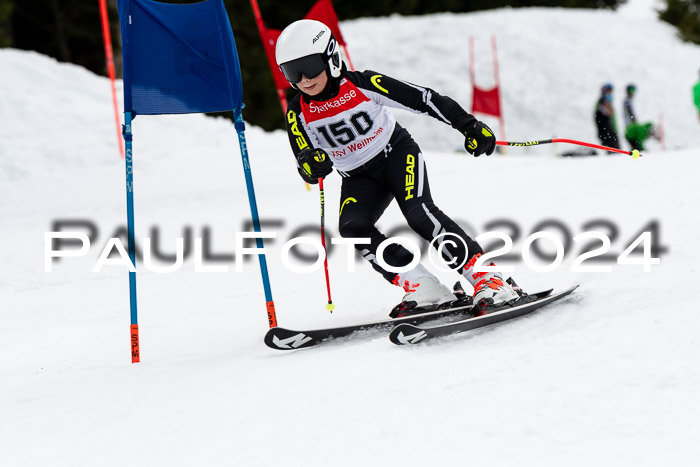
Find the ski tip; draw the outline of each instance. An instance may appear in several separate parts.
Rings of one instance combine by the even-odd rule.
[[[391,342],[397,345],[406,345],[415,344],[423,340],[426,336],[426,332],[418,327],[406,323],[400,324],[395,327],[390,334],[389,338]]]
[[[309,347],[317,343],[315,339],[304,332],[300,331],[291,330],[279,327],[275,327],[269,329],[264,338],[264,343],[269,347],[276,350],[292,350]]]

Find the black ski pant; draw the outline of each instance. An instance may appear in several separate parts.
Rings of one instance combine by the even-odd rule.
[[[458,236],[462,242],[447,234],[443,240],[434,242],[433,246],[438,248],[442,242],[452,239],[455,245],[443,245],[440,249],[441,256],[454,269],[461,268],[476,254],[483,251],[477,242],[472,239],[451,219],[435,205],[431,196],[427,172],[420,149],[408,132],[398,125],[384,152],[375,157],[362,166],[347,173],[342,172],[341,203],[339,223],[339,232],[343,238],[370,238],[370,244],[356,244],[356,248],[387,281],[393,282],[397,274],[381,268],[376,259],[377,249],[387,237],[374,226],[394,198],[410,228],[424,239],[430,242],[438,235],[446,233]],[[383,251],[383,260],[390,266],[405,266],[413,260],[413,254],[398,243],[393,243]]]
[[[613,128],[611,118],[603,115],[601,112],[597,112],[595,118],[598,131],[598,135],[602,145],[618,149],[620,148],[619,142],[616,130]]]

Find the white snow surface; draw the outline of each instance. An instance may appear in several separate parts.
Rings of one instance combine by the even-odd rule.
[[[355,65],[428,86],[469,105],[467,36],[478,37],[478,80],[491,80],[489,35],[497,34],[508,139],[573,138],[596,142],[591,111],[602,81],[615,82],[618,110],[623,87],[629,80],[638,84],[637,112],[650,120],[663,113],[667,136],[666,151],[654,142],[639,160],[623,156],[557,158],[554,146],[477,158],[459,152],[461,135],[426,117],[397,113],[425,151],[435,202],[476,236],[497,219],[511,219],[522,231],[513,248],[519,255],[525,239],[543,219],[558,219],[576,235],[592,220],[608,219],[620,229],[610,250],[619,255],[651,220],[658,221],[661,244],[668,249],[649,273],[638,265],[615,265],[609,273],[573,273],[570,268],[581,247],[575,245],[558,268],[544,274],[517,262],[512,276],[528,291],[582,284],[572,298],[511,323],[414,347],[395,347],[382,333],[284,354],[266,347],[261,340],[268,327],[257,260],[246,262],[240,274],[228,260],[229,273],[196,273],[192,255],[174,274],[154,273],[137,264],[142,363],[130,363],[128,277],[122,265],[91,271],[108,239],[126,222],[124,162],[118,157],[108,80],[32,52],[0,49],[0,299],[3,323],[0,329],[0,457],[3,466],[142,466],[165,465],[250,466],[514,465],[621,466],[696,465],[700,450],[700,372],[697,247],[700,155],[700,132],[690,93],[700,62],[700,47],[680,42],[672,28],[632,4],[618,12],[552,9],[507,9],[471,14],[365,19],[342,23]],[[229,120],[190,116],[137,117],[134,123],[134,184],[137,240],[160,233],[160,249],[170,254],[188,226],[198,238],[210,227],[213,253],[234,253],[234,233],[242,230],[249,211],[236,134]],[[383,319],[403,294],[362,263],[349,273],[341,248],[329,257],[335,313],[326,312],[323,270],[305,274],[289,272],[280,261],[281,246],[300,225],[319,225],[318,189],[306,190],[297,176],[284,132],[267,133],[249,125],[247,136],[261,217],[282,220],[277,240],[267,244],[270,275],[280,326],[306,329]],[[44,236],[55,220],[87,219],[100,229],[87,257],[54,260],[52,272],[44,272]],[[327,229],[335,237],[340,178],[332,174],[326,182]],[[379,223],[385,230],[402,224],[401,213],[392,205]],[[447,285],[458,276],[433,269]]]

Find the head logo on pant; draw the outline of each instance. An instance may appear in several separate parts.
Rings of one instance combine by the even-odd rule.
[[[357,203],[357,200],[355,198],[351,197],[349,197],[343,202],[340,209],[339,216],[342,216],[342,212],[345,205],[351,202],[356,203]]]
[[[414,189],[415,179],[414,175],[415,163],[415,157],[409,153],[407,156],[406,176],[405,181],[406,179],[405,188],[406,194],[405,201],[413,198],[412,192]]]

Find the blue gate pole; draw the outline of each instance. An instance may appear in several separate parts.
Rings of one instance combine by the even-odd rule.
[[[132,112],[124,112],[125,118],[125,123],[123,129],[123,134],[125,142],[126,193],[127,197],[127,219],[128,233],[127,237],[128,249],[128,254],[132,265],[136,266],[135,249],[134,220],[133,176],[133,164],[132,133],[131,129],[132,121]],[[140,361],[138,322],[136,288],[136,271],[129,271],[130,308],[131,318],[130,335],[131,333],[131,343],[132,363],[136,363]]]
[[[238,136],[247,189],[254,231],[259,233],[261,230],[257,205],[250,166],[245,135],[245,126],[241,114],[242,108],[234,110],[235,122],[235,126]],[[258,256],[263,283],[269,324],[271,328],[277,326],[277,322],[274,302],[272,296],[265,253],[260,253]],[[256,237],[256,245],[258,249],[262,249],[264,245],[261,237]]]

